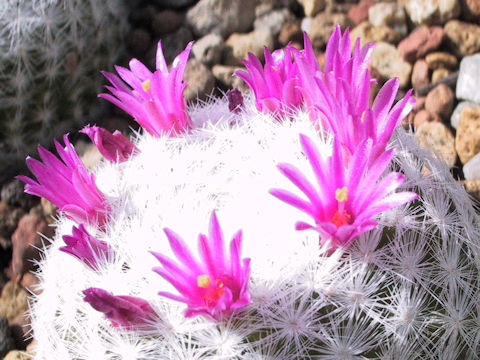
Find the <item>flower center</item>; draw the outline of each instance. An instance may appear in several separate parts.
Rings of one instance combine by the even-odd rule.
[[[335,212],[330,220],[337,228],[344,225],[351,223],[351,216],[345,209],[345,203],[348,199],[348,190],[347,186],[342,188],[338,188],[335,192],[335,198],[338,203],[338,207],[336,212]]]
[[[151,81],[152,80],[148,79],[143,82],[142,83],[141,85],[143,90],[147,92],[150,91],[151,87]]]
[[[204,289],[203,294],[204,301],[207,306],[215,306],[218,301],[223,295],[225,291],[224,284],[223,280],[219,279],[212,280],[209,275],[199,275],[197,278],[197,283],[198,287]]]

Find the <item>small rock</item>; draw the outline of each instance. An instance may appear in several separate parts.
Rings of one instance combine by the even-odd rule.
[[[4,359],[4,357],[8,352],[14,348],[14,341],[12,337],[7,318],[2,316],[0,316],[0,358]]]
[[[385,3],[387,2],[379,2],[369,8],[368,13],[368,18],[370,23],[375,26],[387,26],[393,29],[403,36],[407,34],[408,30],[406,22],[406,18],[405,13],[403,7],[399,4],[395,2]]]
[[[9,281],[4,287],[0,299],[0,316],[6,317],[10,323],[17,315],[25,313],[28,309],[28,292],[20,285],[13,281]]]
[[[465,191],[475,198],[478,201],[480,201],[480,180],[463,180],[462,183],[465,189]]]
[[[435,83],[447,77],[451,74],[451,71],[445,68],[440,68],[435,70],[434,70],[432,74],[432,83]]]
[[[13,246],[12,255],[12,264],[13,272],[21,277],[25,273],[33,269],[34,263],[33,265],[32,260],[40,260],[40,250],[43,245],[43,238],[37,233],[40,233],[49,238],[53,236],[54,232],[53,228],[49,226],[45,220],[37,215],[33,214],[25,214],[20,220],[17,228],[11,237]]]
[[[410,77],[412,69],[412,66],[407,62],[402,59],[397,50],[393,45],[383,42],[377,42],[373,51],[371,62],[371,66],[385,79],[389,79],[394,77],[398,77],[400,82],[400,87],[403,88],[407,87],[410,81]]]
[[[444,35],[444,31],[441,27],[435,26],[431,27],[421,26],[415,30],[398,44],[398,50],[401,56],[406,60],[412,62],[432,51],[438,48],[443,40]]]
[[[12,350],[7,354],[3,360],[31,360],[31,357],[27,355],[20,351],[16,350]]]
[[[448,86],[444,84],[439,84],[427,94],[425,105],[425,109],[433,113],[438,114],[441,118],[445,120],[449,119],[452,113],[455,96],[452,89]]]
[[[457,98],[471,101],[476,103],[480,103],[480,93],[479,89],[480,79],[480,54],[476,54],[474,55],[465,57],[461,60],[459,73],[458,80],[456,86],[456,94]]]
[[[480,1],[478,0],[461,0],[462,10],[462,17],[466,19],[467,20],[474,20],[478,21],[480,17]]]
[[[14,179],[7,183],[2,187],[1,192],[1,200],[10,206],[20,207],[27,211],[33,206],[35,206],[39,201],[38,197],[25,193],[24,188],[24,184],[21,180]]]
[[[432,122],[441,122],[441,118],[437,114],[429,112],[428,110],[423,109],[421,110],[415,114],[413,122],[414,128],[416,128],[420,127],[423,123]]]
[[[212,92],[215,86],[215,79],[213,75],[209,69],[202,63],[195,59],[190,59],[187,64],[184,79],[188,84],[184,94],[186,101],[193,101],[198,99],[205,100]]]
[[[459,103],[458,103],[453,112],[450,121],[452,127],[456,129],[458,126],[460,120],[460,116],[461,112],[465,106],[479,107],[480,109],[480,105],[470,101],[463,101]]]
[[[415,89],[419,89],[426,86],[430,83],[429,76],[429,70],[428,65],[425,60],[421,59],[420,59],[415,62],[413,67],[411,80],[413,88]]]
[[[156,36],[160,36],[176,31],[181,25],[183,21],[183,15],[172,10],[165,10],[159,12],[155,14],[152,21],[151,26],[153,32]]]
[[[425,57],[425,61],[426,61],[430,69],[434,70],[441,68],[454,69],[458,67],[458,62],[457,58],[453,55],[449,53],[443,52],[432,52]]]
[[[466,164],[471,159],[478,153],[480,152],[480,107],[475,107],[465,106],[461,112],[456,134],[456,149],[462,164]]]
[[[424,24],[430,25],[431,24],[442,24],[451,19],[458,17],[460,13],[460,5],[458,0],[405,0],[404,3],[405,10],[412,22],[417,25]]]
[[[151,36],[149,32],[142,28],[138,28],[133,30],[126,36],[126,42],[127,48],[131,51],[133,55],[138,56],[143,56],[148,49],[150,45],[151,40]]]
[[[26,212],[19,208],[14,208],[9,206],[4,202],[0,200],[0,237],[6,240],[4,244],[3,242],[0,246],[5,249],[10,248],[11,244],[10,237],[17,227],[18,223],[20,219]]]
[[[176,56],[182,52],[190,41],[193,40],[193,36],[191,32],[187,28],[182,26],[176,32],[165,35],[162,39],[162,46],[165,59],[168,64],[172,62]],[[150,62],[149,65],[151,68],[155,68],[155,56],[157,49],[157,45],[155,42],[155,46],[151,48],[148,55],[147,55]]]
[[[349,9],[348,14],[349,19],[356,25],[368,19],[369,14],[368,13],[369,8],[375,4],[376,3],[372,0],[360,0],[360,2]]]
[[[30,293],[37,294],[37,295],[41,293],[41,291],[39,288],[40,279],[33,273],[31,272],[26,272],[23,276],[20,284]]]
[[[329,14],[325,12],[322,12],[313,18],[308,34],[313,45],[317,49],[323,49],[326,45],[336,25],[340,25],[342,29],[344,29],[353,25],[350,19],[346,15],[341,13],[337,13]]]
[[[285,23],[294,21],[295,17],[288,9],[284,8],[285,9],[280,9],[269,12],[258,18],[254,21],[254,30],[260,30],[270,32],[274,36],[278,36],[282,28]]]
[[[480,180],[480,153],[478,153],[472,157],[469,161],[465,163],[463,167],[463,172],[466,180]]]
[[[279,43],[284,46],[285,46],[290,42],[297,42],[302,43],[303,41],[303,35],[302,31],[298,22],[288,22],[283,25],[283,26],[279,34],[278,39]]]
[[[453,136],[449,129],[441,122],[427,122],[420,125],[415,132],[415,137],[421,146],[432,151],[445,161],[449,167],[453,167],[456,161],[455,141]]]
[[[194,0],[153,0],[152,2],[161,7],[174,8],[180,8],[191,5],[196,1]]]
[[[226,65],[241,66],[243,62],[240,60],[247,58],[248,53],[252,53],[262,61],[264,58],[264,49],[265,45],[269,49],[273,48],[274,42],[274,38],[270,33],[263,31],[255,31],[245,34],[234,33],[226,40],[225,55],[224,57]]]
[[[237,88],[244,90],[248,90],[248,86],[238,77],[233,75],[235,71],[245,69],[240,67],[234,66],[217,65],[212,66],[212,72],[218,82],[226,88],[228,89]]]
[[[363,46],[370,42],[384,42],[394,44],[398,43],[402,37],[399,33],[387,26],[374,26],[367,21],[365,21],[353,28],[350,33],[352,49],[355,45],[356,38],[360,38],[360,45]]]
[[[208,34],[201,38],[195,42],[192,48],[192,52],[196,59],[202,63],[211,66],[220,62],[224,46],[224,40],[220,35],[216,34]]]
[[[188,10],[186,17],[186,23],[192,30],[196,37],[200,37],[212,32],[219,34],[224,38],[235,32],[247,32],[251,27],[255,18],[255,8],[257,4],[257,0],[244,0],[240,1],[222,0],[200,0],[197,4]]]
[[[320,10],[324,9],[326,2],[325,0],[297,0],[302,6],[304,10],[305,15],[308,17],[312,17],[316,15]]]
[[[444,28],[446,40],[449,45],[457,56],[462,57],[469,55],[471,55],[480,50],[480,26],[456,20],[451,20],[446,24]]]
[[[301,20],[301,24],[300,27],[302,32],[306,32],[308,35],[310,32],[313,21],[313,18],[306,17]]]

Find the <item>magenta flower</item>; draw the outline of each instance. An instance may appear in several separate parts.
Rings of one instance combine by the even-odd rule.
[[[123,162],[129,159],[138,150],[134,144],[117,130],[113,134],[101,127],[88,125],[81,130],[80,132],[88,135],[100,152],[106,159],[112,162]]]
[[[323,159],[311,139],[304,135],[299,135],[303,149],[315,174],[318,184],[318,188],[311,184],[297,168],[289,164],[279,164],[278,169],[304,193],[308,201],[288,191],[279,189],[272,189],[270,193],[281,200],[310,215],[314,221],[314,226],[303,222],[297,222],[296,226],[297,230],[314,229],[320,233],[322,244],[329,241],[332,249],[347,246],[357,236],[376,227],[378,223],[372,218],[377,214],[416,199],[418,194],[410,192],[393,193],[395,189],[403,183],[404,177],[401,173],[391,172],[379,181],[380,177],[388,166],[393,156],[393,150],[385,151],[369,166],[370,158],[372,154],[372,140],[368,139],[362,142],[354,153],[352,161],[347,167],[338,141],[334,140],[333,153],[328,159]]]
[[[96,310],[105,314],[105,317],[110,320],[115,327],[123,327],[129,329],[135,329],[147,325],[154,321],[156,316],[154,311],[150,305],[146,300],[137,297],[127,296],[115,296],[104,290],[99,288],[88,288],[82,292],[85,295],[84,300],[88,303]]]
[[[58,207],[58,211],[62,213],[79,224],[84,223],[96,223],[102,226],[105,222],[109,207],[104,196],[98,189],[95,183],[94,175],[89,173],[75,151],[68,138],[68,134],[63,136],[65,147],[63,148],[59,142],[55,140],[55,147],[62,161],[41,146],[38,147],[38,152],[43,163],[30,157],[26,159],[27,166],[36,178],[36,181],[26,176],[18,176],[17,178],[26,183],[24,192],[45,198]]]
[[[186,103],[183,94],[187,85],[183,80],[184,73],[191,48],[192,42],[187,45],[186,49],[175,58],[170,73],[169,71],[162,50],[161,42],[159,41],[156,58],[156,71],[152,73],[146,66],[136,59],[132,59],[129,64],[130,70],[116,65],[116,69],[121,78],[107,71],[102,74],[110,81],[113,86],[105,86],[113,95],[103,93],[98,96],[111,102],[128,113],[146,130],[153,135],[157,136],[168,135],[173,136],[191,129],[191,122],[186,110]]]
[[[106,243],[95,238],[87,232],[83,224],[80,224],[78,228],[74,226],[72,229],[72,235],[64,235],[63,239],[67,246],[60,247],[59,249],[76,257],[92,269],[95,270],[99,270],[100,263],[104,263],[112,259],[114,255],[113,249]]]
[[[302,100],[300,92],[298,89],[298,69],[292,58],[292,47],[288,46],[284,49],[277,50],[272,53],[265,47],[264,53],[265,57],[265,66],[263,67],[259,59],[251,53],[248,54],[249,60],[243,60],[246,67],[247,71],[236,71],[235,75],[240,77],[251,89],[254,93],[256,102],[256,106],[258,110],[266,113],[275,113],[281,117],[290,110],[300,105]]]
[[[249,265],[250,259],[241,259],[241,230],[236,234],[230,244],[229,254],[225,253],[223,237],[215,212],[212,212],[209,229],[209,236],[199,235],[199,241],[200,261],[195,259],[181,238],[171,230],[165,229],[171,247],[180,262],[178,264],[161,254],[152,252],[155,257],[159,260],[162,266],[152,269],[172,284],[181,295],[177,295],[162,291],[158,294],[178,301],[186,303],[188,307],[185,312],[186,318],[201,314],[209,316],[216,320],[250,303],[250,298],[248,288],[250,269]]]

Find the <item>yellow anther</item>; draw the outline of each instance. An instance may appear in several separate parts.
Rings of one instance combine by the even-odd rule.
[[[339,202],[344,202],[348,200],[348,191],[347,187],[343,187],[336,190],[335,195],[336,200]]]
[[[360,121],[362,122],[360,123],[363,123],[365,119],[366,111],[363,111],[361,117]]]
[[[147,92],[150,91],[151,87],[151,80],[149,79],[145,80],[141,85],[142,85],[142,89]]]
[[[197,283],[198,287],[205,288],[209,286],[211,280],[209,276],[207,275],[201,275],[197,277]]]

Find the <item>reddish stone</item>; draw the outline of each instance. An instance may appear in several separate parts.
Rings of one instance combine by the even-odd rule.
[[[443,120],[448,120],[453,111],[453,104],[455,99],[455,95],[450,87],[444,84],[440,84],[430,91],[427,95],[425,105],[425,109],[433,113],[437,113]]]
[[[358,4],[350,8],[348,12],[348,17],[357,25],[363,21],[368,20],[368,9],[376,3],[372,0],[361,0]]]
[[[431,27],[421,26],[414,31],[407,37],[399,43],[398,50],[401,56],[407,61],[413,62],[414,61],[439,47],[444,37],[444,31],[442,27],[436,26]]]
[[[33,264],[31,260],[40,258],[39,250],[36,248],[42,248],[42,237],[37,233],[41,233],[48,237],[52,237],[54,233],[53,228],[48,226],[47,222],[41,217],[35,214],[25,214],[20,220],[17,228],[12,236],[12,243],[13,247],[12,258],[12,267],[13,273],[21,277],[27,272],[33,269]]]
[[[440,117],[436,114],[435,113],[431,113],[427,110],[423,109],[416,113],[415,116],[413,120],[413,124],[415,128],[417,128],[424,123],[429,122],[439,122],[441,121]]]

